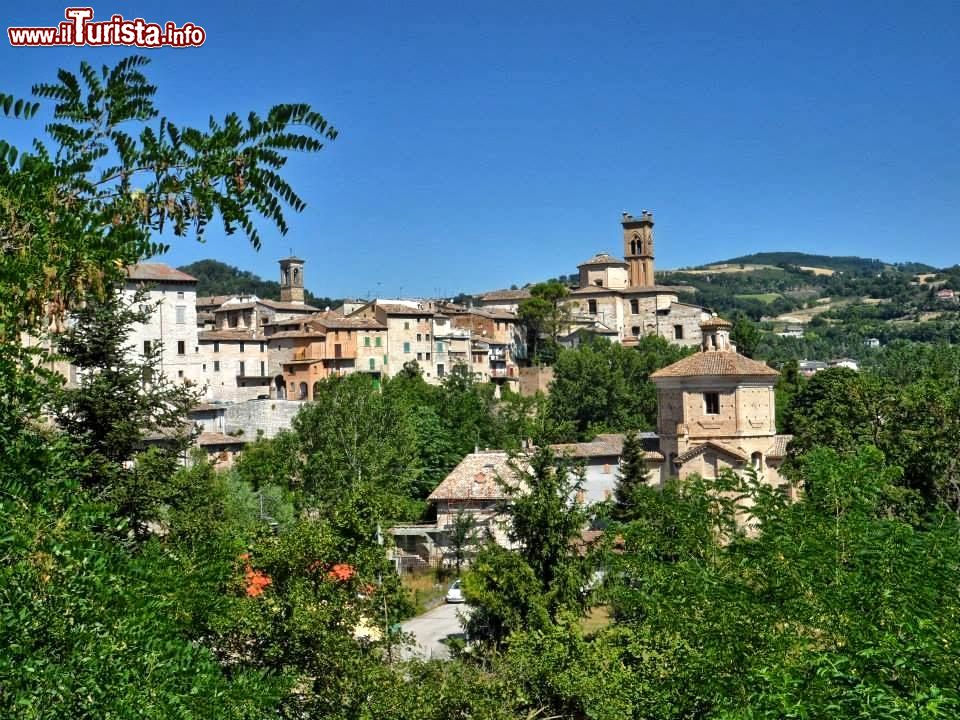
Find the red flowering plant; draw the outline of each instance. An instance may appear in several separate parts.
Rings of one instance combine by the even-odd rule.
[[[245,574],[245,592],[248,597],[257,597],[261,595],[266,587],[272,584],[271,578],[264,572],[253,568],[250,559],[250,553],[244,553],[238,558],[244,562]]]
[[[356,571],[352,565],[344,563],[339,563],[334,565],[327,573],[327,579],[339,582],[346,582],[356,576]]]

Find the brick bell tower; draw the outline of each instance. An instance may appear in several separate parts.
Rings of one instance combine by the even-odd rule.
[[[626,212],[622,213],[621,223],[623,228],[624,248],[624,256],[628,266],[629,286],[651,287],[655,285],[654,274],[654,252],[653,229],[654,221],[652,211],[643,210],[640,217],[636,218]]]
[[[280,273],[281,301],[296,304],[304,304],[304,283],[303,276],[304,260],[292,256],[280,260]]]

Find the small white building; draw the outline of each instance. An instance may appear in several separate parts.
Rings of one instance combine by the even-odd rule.
[[[158,345],[162,346],[159,371],[173,381],[201,383],[201,365],[197,326],[196,301],[196,278],[162,263],[140,263],[127,268],[127,278],[122,291],[126,300],[131,301],[139,291],[144,291],[141,307],[152,309],[148,322],[135,324],[131,330],[129,341],[136,351],[147,352]]]

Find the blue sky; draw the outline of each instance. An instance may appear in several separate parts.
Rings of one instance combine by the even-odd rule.
[[[321,296],[430,295],[498,288],[576,271],[575,265],[601,249],[621,253],[619,212],[655,210],[658,268],[692,265],[756,251],[786,250],[922,261],[941,266],[960,262],[960,3],[760,2],[492,2],[464,3],[142,2],[93,3],[97,20],[116,12],[153,21],[195,22],[208,31],[203,48],[148,51],[162,111],[180,124],[204,124],[208,115],[264,110],[276,102],[308,101],[340,129],[340,137],[318,155],[293,158],[286,174],[310,207],[290,217],[287,237],[263,224],[264,249],[255,253],[242,238],[211,231],[205,244],[178,240],[164,261],[176,265],[211,256],[274,279],[277,259],[291,250],[307,260],[306,285]],[[32,83],[53,79],[57,67],[114,61],[130,51],[118,48],[10,48],[0,45],[4,92],[25,95]],[[5,5],[5,25],[52,25],[63,18],[64,3],[32,2]],[[21,141],[39,129],[4,119],[0,137]]]

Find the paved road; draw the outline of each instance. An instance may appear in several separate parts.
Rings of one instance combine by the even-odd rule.
[[[403,657],[419,656],[426,659],[435,658],[449,658],[449,652],[447,648],[441,641],[449,636],[464,633],[458,614],[469,614],[469,608],[463,604],[449,604],[445,603],[419,616],[402,623],[402,629],[405,634],[412,634],[415,638],[415,646],[406,646],[402,652]]]

